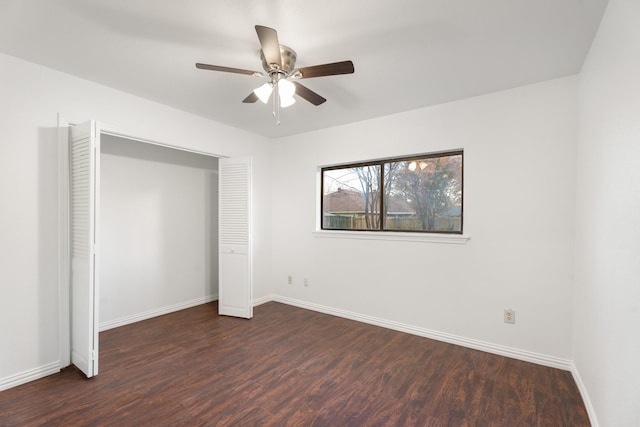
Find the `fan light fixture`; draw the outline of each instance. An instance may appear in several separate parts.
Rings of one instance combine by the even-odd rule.
[[[274,87],[277,88],[278,96],[280,100],[280,107],[285,108],[295,104],[295,99],[293,96],[295,93],[295,85],[286,79],[281,79],[273,83],[269,82],[262,85],[253,91],[258,98],[264,103],[267,103],[273,91]]]
[[[273,88],[271,83],[264,83],[263,85],[257,88],[253,91],[256,95],[262,102],[266,104],[272,92]]]
[[[270,81],[253,90],[242,102],[247,103],[253,103],[259,100],[266,104],[276,88],[275,93],[272,99],[273,115],[276,119],[276,125],[280,124],[279,116],[281,108],[285,108],[294,104],[296,100],[293,95],[296,94],[317,107],[327,100],[297,81],[292,82],[288,79],[301,79],[354,73],[354,66],[351,60],[311,66],[295,68],[297,53],[289,47],[280,44],[276,30],[265,26],[256,25],[255,29],[260,43],[260,55],[264,72],[200,63],[196,63],[196,68],[201,69],[247,75],[255,77],[267,77]]]
[[[295,93],[295,85],[291,82],[285,79],[283,79],[278,82],[278,93],[280,100],[280,104],[283,109],[294,104],[295,100],[293,96]]]

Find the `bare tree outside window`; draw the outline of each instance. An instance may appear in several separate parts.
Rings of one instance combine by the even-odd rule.
[[[384,167],[395,170],[393,178],[390,183],[389,199],[402,198],[413,215],[403,222],[386,221],[387,229],[403,229],[429,231],[461,231],[462,181],[462,155],[453,155],[386,163]],[[388,219],[392,213],[387,209],[384,213]]]
[[[379,185],[380,165],[358,166],[323,171],[323,186],[324,190],[323,205],[323,228],[332,229],[372,230],[380,229],[380,196]]]
[[[361,186],[364,205],[364,209],[365,229],[370,230],[375,230],[380,228],[380,188],[379,184],[380,166],[368,166],[366,167],[361,167],[353,168],[354,173],[358,176]]]
[[[431,154],[325,168],[322,169],[322,229],[392,231],[407,231],[449,233],[462,233],[463,169],[463,151]]]

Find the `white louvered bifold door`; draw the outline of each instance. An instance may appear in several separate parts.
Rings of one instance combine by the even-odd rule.
[[[252,291],[251,252],[252,231],[251,198],[251,158],[220,158],[219,163],[219,309],[219,314],[246,318],[253,317]]]
[[[99,135],[99,125],[94,121],[90,121],[70,128],[70,157],[71,207],[70,211],[71,223],[71,302],[71,362],[79,368],[88,378],[98,374],[98,318],[97,307],[98,265],[96,253],[98,238],[99,188],[99,160],[100,156]]]

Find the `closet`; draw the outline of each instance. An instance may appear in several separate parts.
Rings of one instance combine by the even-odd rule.
[[[62,259],[61,268],[68,268],[69,284],[61,286],[61,302],[69,295],[69,308],[61,304],[61,348],[70,347],[69,360],[90,377],[98,374],[98,330],[114,327],[206,302],[218,297],[219,314],[249,318],[253,316],[251,260],[251,158],[220,158],[142,139],[102,128],[99,122],[93,120],[66,129],[60,124],[62,140],[68,135],[68,213],[68,236],[68,264]],[[70,336],[65,337],[65,321],[69,326]]]
[[[218,197],[218,158],[159,146],[104,134],[101,139],[101,163],[100,174],[101,194],[100,211],[101,253],[99,307],[99,329],[104,330],[207,302],[218,298],[218,241],[217,237]]]

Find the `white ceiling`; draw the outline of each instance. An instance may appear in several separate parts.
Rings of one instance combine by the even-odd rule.
[[[268,137],[289,135],[414,109],[568,75],[579,73],[608,0],[157,0],[0,0],[0,51],[21,58]],[[276,28],[281,43],[295,49],[300,67],[352,59],[355,65],[355,74],[308,79],[301,82],[329,100],[317,108],[302,99],[281,112],[282,125],[276,126],[269,104],[244,104],[240,101],[264,81],[255,77],[195,69],[194,63],[199,62],[262,71],[255,24]]]

